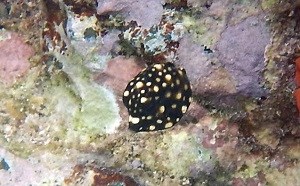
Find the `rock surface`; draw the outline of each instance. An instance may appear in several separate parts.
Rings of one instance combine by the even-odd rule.
[[[124,91],[129,81],[135,77],[143,68],[142,66],[138,60],[134,58],[126,58],[123,56],[119,56],[109,61],[105,69],[100,73],[96,75],[95,80],[95,81],[105,85],[108,87],[112,88],[117,95],[122,97]]]
[[[43,185],[110,184],[119,185],[124,184],[157,186],[162,185],[262,185],[291,184],[300,185],[299,172],[300,148],[299,141],[300,131],[298,115],[293,97],[294,85],[295,58],[299,56],[299,13],[299,1],[261,0],[263,1],[220,0],[200,1],[192,0],[172,1],[113,0],[45,1],[37,0],[27,1],[17,0],[0,3],[1,29],[5,28],[10,33],[16,33],[15,42],[6,43],[0,51],[1,59],[14,61],[21,54],[25,66],[11,65],[17,72],[13,79],[20,75],[27,76],[21,81],[17,81],[11,86],[0,85],[0,146],[0,180],[7,185]],[[176,66],[185,68],[194,91],[192,103],[184,117],[172,129],[155,132],[134,133],[128,129],[128,113],[122,103],[122,93],[129,80],[142,70],[146,65],[165,62],[173,62]],[[34,55],[29,63],[24,51]],[[1,72],[1,78],[6,78],[6,71]],[[0,34],[0,43],[5,41]],[[24,48],[19,52],[19,46]],[[10,46],[8,51],[6,45]]]
[[[138,25],[139,25],[145,28],[150,28],[150,27],[159,23],[161,19],[163,12],[163,1],[161,0],[151,0],[147,1],[139,0],[126,0],[122,1],[114,0],[98,0],[98,2],[97,13],[100,15],[113,13],[114,14],[118,13],[124,17],[126,22],[135,21],[136,21]]]
[[[138,184],[135,180],[128,176],[125,176],[117,172],[114,172],[105,168],[99,168],[91,166],[80,165],[76,165],[74,168],[74,172],[73,173],[70,177],[65,179],[65,185],[71,185],[69,186],[76,185],[91,185],[96,186],[113,185],[134,186],[138,186]]]
[[[33,56],[34,52],[33,48],[29,45],[25,43],[24,39],[17,34],[18,33],[8,32],[4,30],[0,30],[0,65],[0,76],[1,82],[6,83],[4,84],[10,85],[14,83],[18,78],[26,74],[30,67],[29,58]]]
[[[268,30],[265,24],[260,17],[250,17],[239,23],[229,27],[222,33],[221,38],[217,46],[217,50],[220,56],[219,57],[220,61],[234,78],[237,91],[243,94],[247,95],[256,96],[260,96],[264,95],[264,91],[261,85],[262,83],[262,72],[264,65],[264,49],[267,45],[270,39],[270,35]]]

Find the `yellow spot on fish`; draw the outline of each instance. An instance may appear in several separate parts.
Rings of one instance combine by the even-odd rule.
[[[123,95],[126,97],[129,96],[129,91],[125,91]]]
[[[160,106],[159,108],[159,112],[162,113],[165,111],[165,107],[164,106]]]
[[[140,119],[137,117],[133,117],[131,121],[131,123],[135,124],[139,123]]]
[[[163,121],[159,119],[158,121],[157,119],[157,123],[161,124]]]
[[[181,92],[179,92],[177,93],[175,98],[179,100],[182,96]]]
[[[181,109],[182,113],[186,113],[187,109],[187,106],[184,105],[184,107],[183,105]]]
[[[155,130],[155,126],[154,125],[150,125],[149,130]]]
[[[163,69],[162,68],[162,64],[155,64],[154,67],[159,70]]]
[[[134,123],[132,124],[137,124],[139,122],[139,118],[136,117],[132,117],[130,114],[129,116],[129,122]]]
[[[166,80],[169,81],[170,81],[172,77],[171,76],[170,74],[166,74],[165,77]]]
[[[167,92],[165,95],[166,98],[170,98],[171,96],[171,92]]]
[[[169,128],[173,126],[173,123],[171,122],[169,122],[165,124],[165,128]]]
[[[140,81],[136,83],[136,88],[142,88],[144,86],[143,82]]]
[[[145,97],[141,97],[141,101],[140,99],[141,103],[145,103],[148,99]]]
[[[147,120],[151,120],[152,118],[152,116],[147,116]]]

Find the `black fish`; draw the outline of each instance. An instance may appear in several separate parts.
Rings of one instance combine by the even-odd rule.
[[[148,131],[161,130],[172,127],[179,121],[190,105],[192,92],[188,78],[184,69],[182,68],[176,68],[173,63],[168,62],[163,64],[154,64],[149,66],[142,71],[133,79],[129,82],[123,94],[123,104],[127,107],[129,114],[129,128],[134,131]]]

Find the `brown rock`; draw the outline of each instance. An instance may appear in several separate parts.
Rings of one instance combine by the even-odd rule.
[[[76,165],[72,174],[69,178],[66,178],[64,182],[66,186],[67,185],[85,185],[100,186],[115,185],[115,184],[127,186],[138,186],[137,182],[132,178],[128,176],[123,175],[117,172],[112,171],[105,168],[97,168],[93,166],[89,165],[88,166],[84,165]]]
[[[197,102],[193,101],[192,101],[188,109],[188,111],[184,117],[183,118],[181,122],[184,122],[191,123],[189,122],[196,123],[202,118],[208,114],[208,111],[199,104]]]
[[[211,74],[198,80],[195,84],[193,88],[194,91],[199,94],[208,93],[206,92],[213,93],[222,93],[226,95],[227,94],[232,94],[236,93],[235,81],[234,81],[230,75],[225,69],[220,67],[219,69],[215,69]]]

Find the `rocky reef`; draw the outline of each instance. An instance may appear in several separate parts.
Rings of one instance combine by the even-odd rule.
[[[0,185],[150,185],[168,185],[299,185],[300,136],[299,109],[299,79],[295,62],[300,55],[300,1],[258,0],[98,0],[17,0],[0,2],[0,181]],[[184,68],[192,88],[192,101],[186,113],[174,127],[159,131],[135,132],[128,129],[128,112],[122,101],[123,92],[127,84],[147,66],[170,62],[179,68]]]

